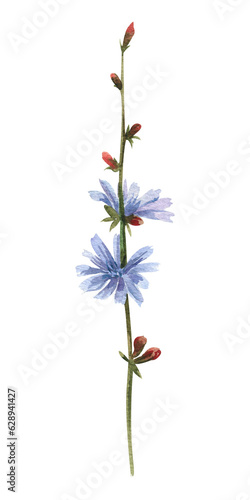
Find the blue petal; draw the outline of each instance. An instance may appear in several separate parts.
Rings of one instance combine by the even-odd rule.
[[[125,208],[125,215],[127,216],[131,215],[136,214],[140,204],[139,201],[133,200],[128,203],[127,202],[124,208]]]
[[[126,275],[124,275],[124,279],[126,287],[130,296],[134,299],[139,306],[141,306],[143,299],[141,292],[139,290],[130,278]]]
[[[117,285],[118,279],[119,278],[112,278],[108,284],[96,295],[95,294],[95,298],[101,299],[105,299],[109,297],[115,290]]]
[[[120,268],[120,236],[116,234],[114,237],[113,242],[113,244],[114,258],[119,268]]]
[[[91,239],[91,243],[94,250],[101,260],[106,266],[108,270],[117,270],[117,265],[114,260],[110,252],[99,236],[97,234]]]
[[[101,275],[88,278],[80,284],[80,288],[84,291],[86,292],[89,291],[93,291],[101,289],[110,278],[107,275],[103,274]]]
[[[167,208],[169,208],[172,204],[172,202],[170,198],[161,198],[149,203],[144,206],[140,206],[140,209],[145,210],[162,211]]]
[[[124,180],[123,191],[124,202],[125,204],[127,199],[128,193],[127,182],[128,181]]]
[[[126,299],[127,295],[127,291],[125,287],[125,284],[123,278],[119,278],[119,280],[117,288],[115,295],[115,301],[116,303],[120,303],[125,304]]]
[[[128,273],[130,270],[131,269],[142,261],[149,257],[153,252],[153,251],[152,247],[146,246],[137,251],[129,260],[127,264],[124,269],[124,273]]]
[[[90,275],[91,274],[100,274],[101,272],[102,271],[98,268],[94,268],[86,265],[80,265],[76,266],[76,271],[78,276]]]
[[[96,201],[100,201],[108,205],[111,203],[105,194],[99,191],[89,191],[89,194],[92,199]]]
[[[157,263],[143,263],[145,264],[139,264],[137,265],[133,268],[133,272],[140,272],[138,273],[145,272],[153,272],[158,271],[158,268],[159,264]]]
[[[134,214],[136,209],[138,208],[140,204],[138,200],[138,197],[140,189],[137,183],[132,183],[132,184],[129,189],[126,201],[124,204],[125,211],[125,215],[128,216]]]
[[[129,189],[128,193],[128,197],[131,198],[137,198],[138,195],[140,191],[140,189],[137,183],[138,182],[132,182],[132,183]]]
[[[128,216],[133,214],[137,214],[140,209],[140,207],[146,205],[155,201],[158,200],[161,190],[151,190],[147,192],[144,196],[138,199],[140,189],[139,186],[135,183],[133,183],[130,187],[127,199],[125,205],[125,215]]]
[[[156,190],[155,190],[152,189],[147,192],[139,199],[140,204],[140,208],[141,207],[148,204],[148,203],[152,203],[158,200],[158,199],[160,195],[161,191],[160,189]]]
[[[136,215],[138,215],[141,217],[142,217],[155,220],[159,220],[169,222],[173,222],[171,219],[172,216],[174,216],[174,214],[170,212],[166,211],[160,211],[146,210],[141,209],[137,210]]]
[[[129,277],[133,282],[134,284],[139,286],[140,288],[147,289],[149,287],[149,283],[147,279],[141,275],[136,273],[129,273]]]
[[[95,256],[90,252],[86,250],[85,249],[82,253],[83,256],[89,258],[91,262],[98,266],[102,271],[106,271],[107,269],[107,268],[106,264],[102,262],[102,261],[99,257]]]
[[[133,207],[135,204],[139,194],[140,189],[137,183],[132,183],[129,189],[126,202],[126,207],[130,212],[131,206]]]
[[[111,185],[108,182],[104,180],[99,180],[100,183],[109,200],[109,203],[107,203],[118,212],[119,210],[119,201],[117,196]]]

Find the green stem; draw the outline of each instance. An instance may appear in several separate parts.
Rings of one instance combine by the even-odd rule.
[[[125,147],[126,142],[125,133],[125,117],[124,94],[124,55],[122,52],[121,61],[121,78],[122,84],[121,97],[122,109],[121,132],[121,139],[120,152],[119,167],[120,165],[119,174],[119,179],[118,190],[119,204],[120,226],[120,241],[121,263],[121,267],[125,267],[127,262],[126,247],[125,220],[124,206],[123,189],[123,166]]]
[[[125,133],[125,116],[124,93],[124,55],[122,51],[121,60],[121,79],[122,83],[121,98],[122,109],[121,132],[120,157],[119,162],[119,180],[118,189],[119,205],[120,227],[120,251],[121,267],[125,267],[127,263],[126,232],[125,231],[126,227],[125,220],[123,189],[123,165],[126,140]],[[133,459],[132,438],[131,417],[132,403],[132,392],[133,372],[129,363],[128,364],[127,386],[126,393],[126,411],[127,431],[128,447],[130,468],[130,472],[133,477],[134,474],[134,464]],[[128,294],[125,303],[125,312],[127,333],[128,353],[129,359],[132,359],[132,339],[131,324],[129,304]]]
[[[129,454],[130,472],[133,477],[134,473],[134,463],[133,459],[132,436],[132,425],[131,421],[132,401],[132,391],[133,375],[133,371],[128,363],[127,385],[126,394],[126,410],[127,428],[128,450]],[[131,325],[129,303],[128,295],[125,304],[125,309],[127,332],[128,354],[129,359],[132,359],[132,338]]]

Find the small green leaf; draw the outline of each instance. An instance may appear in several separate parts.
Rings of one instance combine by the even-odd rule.
[[[115,219],[112,223],[110,227],[110,231],[116,227],[119,223],[119,219]]]
[[[107,205],[104,205],[104,207],[109,216],[113,219],[114,219],[118,218],[119,220],[119,215],[116,211],[116,210],[111,207]]]
[[[140,137],[136,136],[133,136],[133,139],[136,139],[141,140]]]
[[[128,362],[129,362],[129,360],[120,350],[119,353],[122,358],[123,359]]]
[[[129,363],[134,373],[140,378],[142,378],[142,376],[137,366],[131,361],[129,361]]]
[[[138,368],[135,364],[133,360],[129,360],[120,350],[119,353],[119,354],[122,358],[123,359],[127,362],[128,362],[131,368],[136,375],[140,378],[142,378],[142,376]]]
[[[119,166],[116,168],[111,168],[110,166],[106,168],[103,170],[108,170],[108,169],[113,171],[114,172],[118,172],[119,170]]]
[[[104,218],[101,222],[109,222],[113,220],[113,218],[111,217],[106,217],[108,218]]]
[[[130,228],[129,224],[126,225],[129,235],[132,236],[131,228]]]
[[[127,45],[124,49],[122,45],[122,48],[123,54],[130,46],[131,45]]]

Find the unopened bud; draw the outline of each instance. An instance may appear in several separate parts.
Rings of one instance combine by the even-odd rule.
[[[109,153],[105,152],[102,153],[102,158],[110,167],[113,170],[117,169],[118,167],[117,161],[114,159],[112,157]]]
[[[147,342],[147,340],[144,336],[140,336],[136,338],[135,337],[134,344],[134,351],[132,355],[134,359],[136,357],[141,353]]]
[[[149,348],[143,355],[136,359],[135,358],[135,363],[137,364],[146,362],[157,359],[161,354],[161,350],[159,348],[151,347],[153,348]]]
[[[117,74],[113,73],[110,75],[111,79],[116,87],[120,90],[122,89],[122,83],[120,79]]]
[[[134,23],[132,22],[127,29],[124,36],[123,44],[123,48],[126,48],[129,44],[131,40],[135,33],[134,27]]]
[[[139,124],[134,124],[130,129],[128,133],[128,137],[132,137],[138,133],[141,128],[141,125]]]
[[[142,220],[141,218],[137,216],[133,216],[129,221],[129,224],[134,226],[138,226],[144,224],[143,218]]]

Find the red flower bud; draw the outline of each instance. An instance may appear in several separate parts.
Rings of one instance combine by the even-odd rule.
[[[130,42],[135,33],[134,27],[134,23],[132,22],[127,29],[124,36],[123,44],[123,48],[126,48]]]
[[[144,224],[143,218],[142,220],[141,218],[137,216],[133,216],[129,222],[130,225],[137,226]]]
[[[109,153],[105,152],[102,153],[102,158],[112,169],[116,169],[118,166],[117,162],[112,157]]]
[[[157,359],[161,354],[161,350],[158,348],[153,347],[151,348],[150,348],[141,356],[139,358],[135,359],[135,363],[137,364],[146,362]]]
[[[139,124],[134,124],[130,129],[128,133],[128,136],[131,137],[132,137],[138,133],[141,128],[141,125]]]
[[[140,336],[136,338],[135,337],[134,344],[134,350],[133,355],[132,353],[133,358],[137,357],[142,351],[147,342],[147,340],[144,336]]]
[[[122,89],[122,83],[120,79],[117,74],[113,73],[110,75],[111,79],[116,87],[120,90]]]

